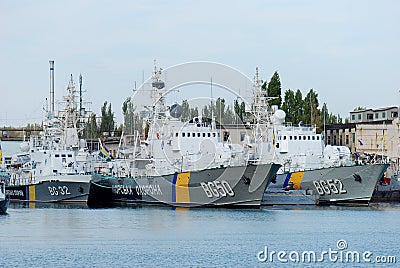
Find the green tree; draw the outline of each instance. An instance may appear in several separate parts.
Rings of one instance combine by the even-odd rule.
[[[233,121],[234,119],[234,123],[240,123],[244,122],[244,118],[246,114],[245,109],[245,103],[243,100],[239,105],[239,101],[237,100],[235,100],[234,103],[234,113],[235,115]]]
[[[303,103],[302,94],[300,90],[298,88],[297,90],[294,97],[295,103],[294,101],[294,106],[293,113],[294,111],[293,123],[297,124],[303,121],[304,113],[304,107]]]
[[[246,112],[246,108],[245,103],[243,100],[240,106],[240,110],[242,117],[241,116],[241,121],[244,122],[245,120]]]
[[[181,120],[184,122],[186,122],[190,120],[191,119],[190,116],[190,107],[188,102],[185,98],[183,101],[182,99],[182,105],[181,103],[182,109],[182,113]]]
[[[198,107],[193,107],[195,108],[190,108],[190,119],[192,119],[199,116],[199,114]]]
[[[209,106],[205,105],[202,111],[202,116],[205,118],[211,118],[211,112]]]
[[[89,118],[89,119],[84,128],[83,133],[83,138],[88,138],[93,139],[98,137],[98,127],[97,123],[96,114],[93,113]]]
[[[321,124],[320,112],[318,109],[319,103],[318,98],[318,94],[312,89],[310,89],[310,90],[304,99],[303,104],[303,122],[307,124],[314,124],[318,126],[322,125]]]
[[[105,101],[101,109],[101,114],[102,114],[100,126],[100,131],[103,132],[110,132],[115,130],[114,114],[112,111],[111,106],[111,102],[107,107],[107,101]]]
[[[289,89],[289,90],[286,91],[284,97],[284,101],[282,105],[282,111],[283,109],[286,113],[286,121],[289,122],[295,122],[296,118],[295,103],[295,96],[294,91],[293,91]]]
[[[135,112],[136,109],[134,105],[131,97],[128,97],[124,102],[122,107],[122,111],[124,116],[124,121],[123,128],[126,134],[134,134],[136,130],[140,130],[141,129],[142,121],[141,117]]]
[[[221,124],[222,122],[223,124],[223,119],[225,115],[225,99],[221,98],[218,98],[214,107],[214,115],[216,119],[217,122]]]
[[[281,90],[281,84],[279,75],[277,71],[275,71],[268,84],[268,87],[266,81],[263,85],[262,88],[267,91],[267,95],[270,97],[276,97],[278,98],[271,101],[270,100],[270,105],[277,105],[279,109],[280,108],[282,103]]]
[[[235,123],[235,115],[233,111],[232,110],[228,104],[226,111],[225,110],[224,116],[222,122],[224,124],[231,124]]]

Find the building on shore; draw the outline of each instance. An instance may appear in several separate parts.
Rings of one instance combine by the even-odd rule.
[[[393,106],[375,109],[365,109],[350,112],[350,121],[346,124],[333,124],[325,126],[325,140],[326,144],[335,145],[341,145],[349,147],[352,153],[357,156],[368,156],[377,158],[386,157],[395,162],[399,162],[400,144],[400,137],[399,124],[398,107]]]

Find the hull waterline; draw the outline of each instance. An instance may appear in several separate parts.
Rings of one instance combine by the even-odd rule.
[[[167,175],[144,178],[121,178],[102,176],[97,174],[93,175],[90,186],[90,192],[88,202],[88,207],[106,207],[122,205],[135,205],[139,204],[152,205],[164,205],[176,207],[260,207],[263,194],[267,186],[274,177],[280,166],[275,164],[269,164],[267,165],[251,165],[240,167],[236,167],[218,168],[193,172],[186,172]]]
[[[46,181],[36,184],[16,186],[6,186],[6,194],[9,196],[12,203],[25,202],[48,203],[61,203],[65,204],[72,203],[86,204],[88,198],[89,190],[89,182],[73,182],[51,181]]]
[[[376,185],[378,181],[383,175],[389,165],[387,164],[375,164],[373,165],[366,165],[342,167],[326,168],[320,169],[278,174],[276,183],[269,186],[271,188],[284,188],[289,186],[289,181],[293,182],[294,189],[308,190],[312,190],[314,194],[318,195],[318,204],[323,205],[335,204],[338,205],[368,205],[370,201]]]

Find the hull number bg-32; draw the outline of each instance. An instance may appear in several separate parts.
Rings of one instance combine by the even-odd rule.
[[[71,194],[67,186],[60,186],[56,187],[52,186],[54,187],[48,187],[49,192],[51,196],[59,196],[69,195]]]

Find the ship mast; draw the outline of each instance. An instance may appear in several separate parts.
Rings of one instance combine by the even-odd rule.
[[[269,97],[267,96],[267,92],[262,89],[262,86],[263,82],[259,77],[258,67],[256,67],[256,74],[254,79],[253,90],[253,94],[252,113],[255,118],[256,124],[266,124],[270,122],[270,117],[269,119],[270,111],[270,107],[268,103],[268,101],[275,99],[277,97]]]
[[[52,61],[49,61],[50,65],[50,112],[51,116],[54,116],[54,82],[54,61],[50,60]]]
[[[271,128],[271,112],[270,106],[268,102],[277,98],[275,97],[268,97],[267,92],[262,89],[263,82],[259,76],[258,67],[256,67],[256,73],[254,78],[253,91],[253,101],[251,105],[251,113],[254,118],[253,127],[253,137],[257,145],[255,147],[255,160],[261,163],[266,163],[272,160],[275,152],[270,152],[271,148],[274,143],[274,127]]]
[[[79,113],[80,111],[80,116],[83,116],[82,111],[83,113],[82,108],[82,76],[80,73],[79,79],[79,83],[80,87],[79,85],[80,102]]]

